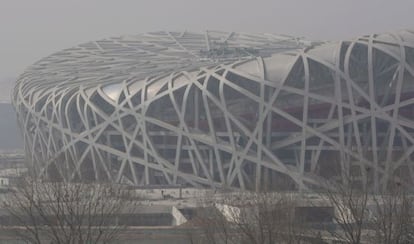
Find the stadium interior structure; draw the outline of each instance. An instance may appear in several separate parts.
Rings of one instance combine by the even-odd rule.
[[[85,43],[53,54],[30,66],[18,79],[12,97],[24,138],[26,155],[34,174],[54,180],[79,181],[108,181],[139,185],[190,185],[195,187],[234,188],[253,190],[304,190],[320,185],[322,178],[358,184],[377,190],[385,188],[394,182],[412,184],[414,177],[414,31],[403,30],[390,33],[368,35],[349,40],[333,42],[312,42],[290,36],[209,31],[203,32],[157,32],[131,36],[124,36]]]

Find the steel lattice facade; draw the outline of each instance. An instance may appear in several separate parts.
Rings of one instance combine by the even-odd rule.
[[[41,60],[30,67],[18,79],[12,99],[24,137],[26,155],[35,174],[53,179],[120,182],[136,185],[159,184],[185,184],[200,187],[232,187],[246,189],[304,189],[317,184],[324,178],[343,180],[351,178],[356,182],[379,189],[397,180],[409,184],[414,180],[414,32],[408,31],[365,36],[347,41],[314,43],[291,37],[267,34],[259,35],[208,31],[203,33],[181,32],[161,32],[107,39],[80,45],[54,54]]]

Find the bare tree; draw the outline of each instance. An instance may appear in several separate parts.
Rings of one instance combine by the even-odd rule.
[[[337,238],[346,243],[357,244],[361,243],[364,225],[366,223],[366,219],[368,212],[368,203],[369,193],[366,188],[353,184],[354,181],[350,180],[345,184],[340,184],[332,182],[327,183],[324,189],[321,193],[321,197],[326,199],[331,204],[335,211],[335,213],[333,217],[339,228],[334,230],[328,230],[334,238]]]
[[[374,207],[372,211],[372,220],[375,233],[375,242],[379,244],[389,244],[414,243],[414,236],[413,207],[412,200],[407,193],[406,188],[398,184],[379,194],[373,196]]]
[[[240,193],[231,194],[211,203],[207,203],[198,213],[197,224],[203,229],[205,238],[208,243],[250,243],[254,244],[281,243],[301,243],[305,227],[303,223],[295,217],[294,211],[298,201],[294,195],[285,193],[258,193],[238,192]]]
[[[37,244],[46,243],[66,244],[101,243],[108,243],[115,238],[122,228],[118,221],[118,216],[123,209],[132,207],[132,203],[123,198],[125,192],[118,186],[106,184],[89,184],[57,182],[51,182],[45,183],[29,178],[25,178],[19,185],[14,193],[11,193],[3,203],[3,207],[9,212],[11,224],[19,227],[12,228],[19,237],[26,241]]]
[[[206,243],[213,244],[223,244],[240,243],[240,236],[235,235],[235,230],[234,225],[226,219],[222,213],[212,205],[208,205],[197,209],[196,217],[192,221],[193,227],[188,234],[189,239],[191,244],[202,244]],[[201,230],[201,233],[197,231],[197,230]]]

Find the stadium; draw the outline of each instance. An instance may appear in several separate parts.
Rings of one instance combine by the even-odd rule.
[[[396,181],[405,184],[412,184],[414,179],[414,32],[403,30],[391,33],[367,35],[348,40],[331,42],[313,42],[291,36],[210,31],[200,32],[157,32],[131,36],[123,36],[85,43],[53,54],[32,65],[18,79],[11,98],[24,139],[26,156],[33,174],[53,180],[96,182],[108,181],[138,186],[153,185],[183,185],[214,188],[237,188],[251,190],[304,190],[318,186],[324,178],[342,182],[352,182],[378,190]]]

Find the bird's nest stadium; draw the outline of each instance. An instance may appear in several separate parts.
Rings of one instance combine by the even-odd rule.
[[[414,31],[403,30],[390,33],[368,35],[348,40],[332,42],[313,42],[291,36],[210,31],[202,32],[157,32],[131,36],[123,36],[85,43],[53,54],[30,66],[18,79],[12,95],[12,100],[24,138],[26,156],[33,174],[53,180],[80,181],[107,181],[138,185],[190,185],[196,187],[284,190],[308,189],[319,185],[322,179],[331,179],[343,182],[352,178],[352,182],[377,189],[385,188],[396,181],[411,185],[414,180]]]

